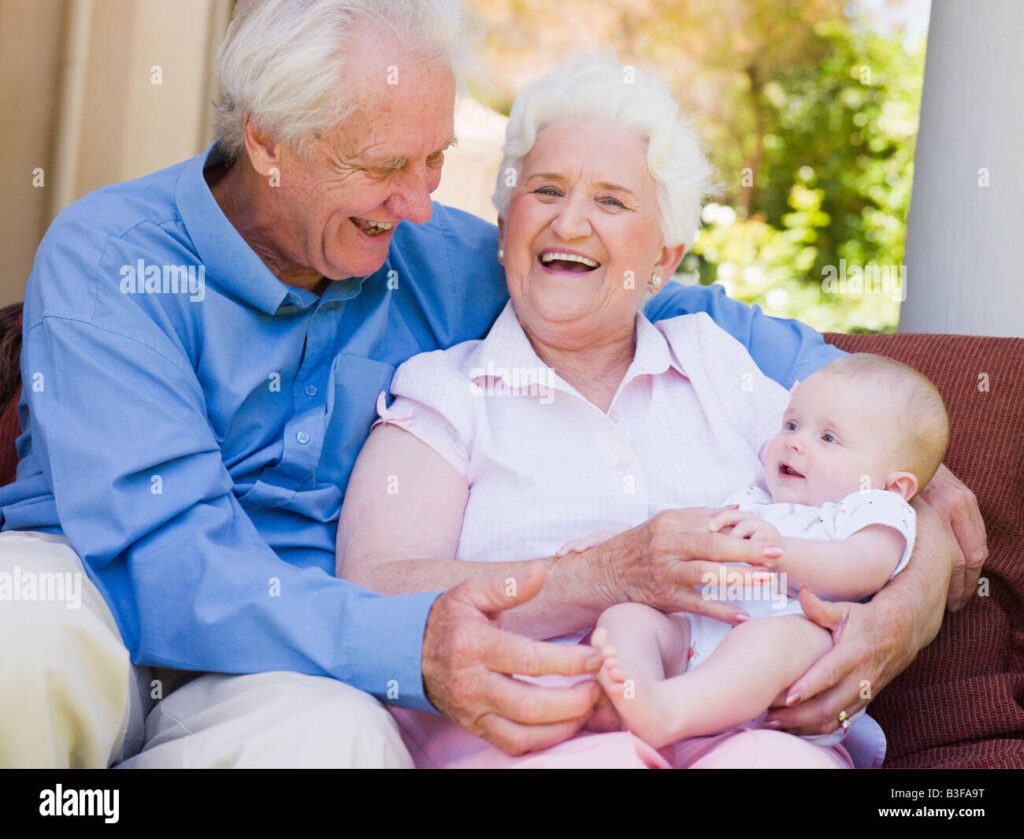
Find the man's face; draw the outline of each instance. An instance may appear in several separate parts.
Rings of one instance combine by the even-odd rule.
[[[321,137],[308,163],[285,151],[280,162],[280,186],[270,187],[271,215],[280,229],[266,231],[285,268],[281,276],[304,274],[336,280],[371,274],[383,266],[395,226],[404,218],[419,225],[430,220],[432,209],[429,195],[440,183],[444,152],[454,141],[454,80],[448,65],[393,57],[391,62],[364,46],[365,55],[352,61],[351,66],[360,68],[359,105],[354,114]]]

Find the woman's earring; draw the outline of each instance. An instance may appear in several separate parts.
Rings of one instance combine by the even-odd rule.
[[[503,264],[504,255],[504,251],[502,248],[498,248],[497,256],[499,264]]]
[[[653,291],[657,291],[660,287],[662,283],[662,279],[660,275],[656,272],[654,272],[647,287]]]

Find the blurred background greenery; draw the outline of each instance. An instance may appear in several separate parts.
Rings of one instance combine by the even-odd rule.
[[[521,86],[553,65],[553,57],[584,49],[612,46],[623,63],[655,67],[673,89],[684,112],[692,116],[716,170],[722,189],[703,210],[703,226],[676,278],[687,283],[721,283],[732,297],[762,306],[769,315],[797,317],[822,331],[896,331],[899,297],[889,293],[831,293],[821,288],[830,271],[882,268],[895,278],[902,264],[924,64],[927,0],[713,0],[564,0],[555,6],[547,0],[475,0],[473,6],[488,26],[485,57],[491,81],[474,96],[506,115]]]

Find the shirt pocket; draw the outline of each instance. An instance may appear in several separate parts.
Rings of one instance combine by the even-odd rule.
[[[377,418],[376,401],[381,391],[388,391],[396,368],[390,364],[346,353],[342,353],[335,357],[332,367],[327,401],[325,438],[318,480],[335,483],[344,491],[355,461],[367,437],[371,426]]]

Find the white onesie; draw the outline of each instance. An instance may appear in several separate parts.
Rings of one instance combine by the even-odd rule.
[[[788,503],[777,503],[761,488],[753,486],[730,497],[721,506],[738,505],[741,511],[751,512],[775,527],[782,536],[791,538],[841,540],[870,525],[883,524],[897,529],[906,539],[904,551],[889,579],[905,567],[913,550],[916,528],[916,513],[897,493],[884,490],[868,490],[851,493],[838,502],[828,502],[819,507]],[[754,619],[804,613],[794,591],[779,591],[777,584],[742,586],[736,583],[737,570],[754,571],[752,566],[723,564],[721,583],[703,586],[702,595],[710,599],[723,599],[743,609]],[[688,615],[691,627],[691,656],[688,670],[697,666],[710,655],[732,627],[724,622],[703,616]],[[835,745],[846,733],[840,729],[833,734],[807,738],[821,745]],[[851,721],[860,716],[861,712],[851,717]]]

